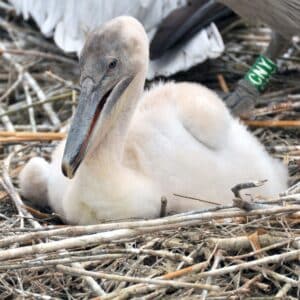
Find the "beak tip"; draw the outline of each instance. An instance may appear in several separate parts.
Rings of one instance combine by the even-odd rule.
[[[64,161],[62,163],[61,169],[62,167],[62,172],[64,176],[70,179],[72,179],[74,175],[72,171],[72,169],[68,163]]]

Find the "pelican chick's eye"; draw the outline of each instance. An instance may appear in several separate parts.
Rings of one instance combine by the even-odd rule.
[[[116,68],[118,62],[117,59],[114,59],[110,61],[108,65],[109,70],[112,70]]]

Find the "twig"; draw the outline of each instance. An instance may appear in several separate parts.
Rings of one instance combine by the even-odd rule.
[[[37,132],[48,132],[52,130],[53,130],[53,126],[52,126],[48,124],[40,124],[36,125]],[[25,124],[18,125],[14,125],[15,130],[18,131],[24,132],[25,131],[31,131],[33,126]],[[0,131],[4,131],[5,128],[2,126],[0,126]]]
[[[253,266],[249,268],[260,272],[263,274],[265,273],[266,274],[275,279],[276,281],[283,282],[290,284],[294,287],[298,287],[300,283],[300,279],[299,281],[289,278],[288,277],[273,271],[269,269],[256,266]]]
[[[28,83],[36,94],[40,101],[44,101],[46,100],[46,96],[36,81],[29,73],[24,71],[22,66],[14,61],[12,60],[11,56],[7,53],[3,53],[2,55],[4,59],[11,63],[19,73],[23,73],[24,78]],[[45,103],[42,105],[49,118],[54,126],[58,126],[60,125],[60,121],[57,116],[52,107],[50,103]],[[6,48],[5,47],[1,42],[0,44],[0,51],[5,52]]]
[[[31,104],[23,104],[19,103],[15,105],[15,108],[11,108],[10,110],[6,111],[0,111],[0,118],[4,117],[5,116],[11,115],[27,109],[33,107],[43,106],[44,104],[52,102],[59,101],[67,97],[68,97],[72,96],[72,92],[68,92],[61,94],[50,97],[42,101],[34,102]]]
[[[204,243],[202,243],[198,245],[188,256],[189,257],[193,259],[194,259],[199,252],[201,248],[202,248]],[[185,263],[183,261],[179,263],[176,269],[176,271],[177,271],[183,268],[183,267]]]
[[[27,72],[24,73],[24,78],[25,78],[32,89],[36,94],[39,100],[42,102],[44,101],[44,105],[43,103],[42,106],[54,126],[60,126],[60,121],[52,107],[51,103],[45,103],[45,101],[47,98],[43,91],[39,86],[35,79]]]
[[[219,249],[216,253],[214,260],[214,262],[212,266],[211,270],[216,270],[218,268],[219,264],[223,257],[220,250]],[[201,297],[201,300],[205,300],[207,296],[208,292],[208,290],[203,290]],[[206,280],[206,284],[210,284],[209,285],[212,283],[212,277],[208,276]]]
[[[247,258],[264,252],[270,250],[283,246],[290,243],[291,243],[293,247],[293,241],[297,241],[300,239],[289,239],[281,241],[277,243],[271,243],[270,245],[265,246],[265,242],[266,242],[263,237],[266,235],[262,235],[259,240],[261,245],[264,247],[261,249],[247,253],[235,256],[225,256],[225,259],[230,260],[234,260]],[[223,241],[225,241],[225,239],[214,239],[215,241],[221,249],[223,249],[227,251],[244,249],[248,248],[251,246],[248,237],[247,240],[245,238],[245,243],[249,243],[247,248],[245,244],[240,248],[236,248],[239,246],[235,243],[236,247],[233,246],[235,245],[230,245],[230,241],[224,245]],[[271,237],[274,238],[274,242],[278,239],[280,240],[280,238],[275,237]],[[299,244],[295,243],[296,248],[300,248]]]
[[[103,300],[114,299],[126,299],[134,294],[142,294],[144,293],[153,291],[155,289],[155,285],[143,284],[138,284],[123,289],[119,291],[115,291],[103,297]],[[208,264],[209,266],[211,260],[215,253],[215,251],[213,251],[209,258],[204,262],[202,262],[186,268],[165,274],[159,277],[156,278],[159,279],[168,279],[166,280],[177,278],[189,274],[201,271],[208,267]]]
[[[275,296],[276,297],[280,298],[284,298],[290,289],[291,289],[292,285],[290,283],[286,283],[277,293]]]
[[[32,260],[23,260],[19,262],[13,263],[4,264],[0,265],[0,270],[4,271],[5,270],[15,269],[13,270],[22,269],[26,269],[30,268],[30,269],[39,267],[54,266],[58,264],[72,264],[82,262],[86,262],[101,261],[109,259],[114,259],[118,258],[122,256],[121,254],[108,254],[81,256],[73,256],[67,252],[66,253],[67,257],[52,259],[46,259],[40,258]]]
[[[258,116],[262,116],[270,114],[272,114],[280,112],[284,112],[284,111],[296,109],[300,107],[300,102],[296,102],[288,101],[287,102],[277,103],[270,106],[265,107],[257,109],[254,110],[250,112],[250,115],[253,116],[257,117]]]
[[[48,295],[43,295],[35,293],[28,291],[22,291],[18,289],[14,289],[16,292],[20,294],[23,298],[28,297],[28,299],[33,299],[50,300],[58,300],[60,299],[56,297],[46,296]]]
[[[3,165],[3,179],[0,178],[0,182],[10,196],[14,203],[21,217],[26,217],[30,223],[34,228],[39,228],[41,227],[39,223],[33,219],[32,215],[25,209],[24,208],[24,204],[21,198],[17,192],[16,191],[12,183],[8,172],[11,159],[13,157],[14,153],[13,152],[4,160]]]
[[[241,198],[234,198],[233,201],[234,206],[244,210],[249,211],[257,209],[263,209],[269,207],[270,204],[267,203],[267,201],[265,201],[262,203],[251,201],[246,200]],[[275,207],[276,207],[276,205],[272,206]]]
[[[167,214],[167,202],[168,204],[167,198],[163,196],[161,199],[161,206],[160,213],[160,217],[165,217]]]
[[[300,127],[300,121],[298,120],[242,120],[246,125],[254,127],[284,127],[282,128],[289,127]]]
[[[300,182],[297,183],[290,187],[284,192],[281,194],[280,195],[280,196],[284,196],[291,195],[299,193],[299,197],[300,195]]]
[[[229,273],[247,269],[253,267],[259,266],[260,265],[264,265],[272,263],[279,263],[284,261],[299,260],[300,250],[293,250],[288,252],[280,254],[270,256],[247,262],[240,263],[240,264],[222,268],[217,270],[209,271],[198,274],[198,278],[205,278],[209,276],[217,276],[224,275]],[[299,281],[298,284],[300,283]]]
[[[12,259],[15,255],[23,255],[23,249],[25,254],[30,254],[48,252],[55,250],[59,250],[61,246],[62,248],[64,243],[70,247],[78,247],[84,244],[86,246],[96,243],[115,240],[122,238],[128,238],[155,231],[162,228],[167,229],[177,228],[180,226],[194,225],[214,219],[261,215],[273,215],[277,213],[290,213],[300,210],[300,206],[296,205],[286,207],[271,208],[260,210],[255,210],[248,212],[240,211],[208,212],[182,216],[180,215],[175,215],[163,218],[144,221],[137,221],[113,223],[82,226],[67,226],[63,228],[27,233],[23,235],[14,237],[15,241],[19,242],[29,240],[36,238],[48,238],[52,236],[62,235],[66,235],[70,236],[88,234],[85,236],[79,236],[78,239],[74,238],[69,238],[62,241],[36,245],[34,249],[24,247],[17,249],[12,249],[13,251],[18,250],[20,253],[10,253],[4,252],[10,250],[0,250],[0,260],[4,254],[4,259],[9,258],[5,255],[12,255]],[[11,237],[0,240],[0,246],[2,247],[12,242],[11,241]],[[57,244],[50,244],[52,243],[59,243]],[[133,229],[139,229],[136,231]]]
[[[90,288],[94,291],[96,295],[102,296],[106,295],[106,293],[102,288],[95,280],[95,279],[88,275],[83,275],[82,278],[86,281]],[[82,267],[80,263],[74,263],[71,265],[79,270],[84,270],[83,265]]]
[[[19,55],[34,56],[58,61],[76,66],[79,64],[76,61],[69,58],[58,55],[53,54],[51,53],[47,53],[39,51],[33,50],[29,50],[11,49],[5,49],[4,48],[3,53],[8,53],[14,55]]]
[[[258,187],[263,185],[267,180],[259,180],[261,181],[257,181],[242,183],[238,184],[231,188],[231,190],[236,198],[241,198],[241,196],[240,192],[245,189]]]
[[[32,131],[35,132],[37,131],[36,126],[36,122],[34,116],[34,111],[33,107],[29,107],[28,110],[30,123],[32,127]],[[30,94],[29,91],[28,83],[26,82],[24,82],[23,85],[24,90],[27,104],[30,105],[32,104],[32,99]]]
[[[65,133],[57,132],[18,132],[0,131],[0,142],[3,143],[10,143],[27,142],[32,141],[30,142],[37,141],[46,141],[61,140],[65,138]]]
[[[172,279],[186,275],[190,273],[193,273],[198,272],[206,268],[209,264],[210,260],[203,262],[178,270],[168,273],[162,276],[161,277],[161,278],[166,279]]]
[[[22,82],[23,78],[23,73],[19,73],[17,80],[12,84],[0,98],[0,103],[10,95],[19,85]]]
[[[273,145],[275,146],[268,147],[266,148],[270,151],[282,153],[283,152],[295,152],[300,151],[300,146],[298,145]]]
[[[197,198],[189,196],[182,195],[178,194],[173,194],[174,196],[183,198],[197,201],[209,204],[216,205],[220,205],[220,203],[215,202],[207,200]]]
[[[0,117],[3,124],[6,129],[7,130],[13,132],[15,130],[14,127],[14,126],[9,118],[6,114],[6,112],[0,105]]]
[[[222,74],[217,74],[217,78],[220,86],[223,92],[227,94],[228,92],[229,94],[229,89],[224,77]]]
[[[74,83],[70,81],[68,81],[64,79],[50,71],[46,71],[45,74],[49,77],[61,83],[65,86],[69,88],[73,89],[77,91],[80,91],[80,87],[76,85],[74,85]]]
[[[179,281],[152,279],[143,278],[117,275],[113,274],[109,274],[101,272],[97,272],[87,271],[71,267],[64,266],[59,264],[57,267],[58,270],[74,275],[84,275],[102,279],[114,280],[119,281],[124,281],[136,283],[144,283],[157,285],[176,288],[184,288],[205,289],[213,291],[218,290],[217,286],[203,284],[197,283],[191,283]]]

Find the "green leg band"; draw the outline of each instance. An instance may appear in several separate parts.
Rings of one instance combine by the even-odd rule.
[[[245,79],[252,85],[260,92],[264,90],[270,79],[271,75],[275,73],[277,69],[276,65],[273,61],[262,55],[260,55],[254,64],[245,76]]]

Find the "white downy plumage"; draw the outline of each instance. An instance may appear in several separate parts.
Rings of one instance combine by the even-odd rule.
[[[90,135],[86,152],[73,179],[68,179],[62,175],[61,164],[65,142],[61,143],[54,153],[51,165],[40,158],[33,158],[20,173],[21,194],[30,199],[41,202],[47,199],[52,208],[61,215],[66,222],[76,224],[87,224],[96,223],[106,220],[117,220],[127,218],[150,218],[159,216],[161,195],[168,197],[168,211],[180,212],[210,206],[206,203],[179,198],[173,194],[190,196],[222,204],[231,204],[233,195],[230,190],[236,184],[251,180],[268,179],[267,183],[262,187],[251,189],[251,193],[267,196],[275,195],[286,188],[287,180],[287,168],[281,163],[270,156],[256,138],[232,116],[221,100],[215,93],[199,84],[185,83],[173,83],[161,84],[143,93],[143,89],[148,63],[148,40],[142,25],[131,17],[119,17],[109,22],[91,34],[86,43],[82,68],[83,85],[86,75],[100,86],[93,74],[87,71],[92,66],[97,66],[97,62],[100,58],[96,53],[102,53],[100,57],[116,57],[121,63],[116,72],[111,72],[106,82],[113,81],[120,75],[130,71],[133,79],[111,108],[113,96],[109,96]],[[67,147],[65,155],[72,151],[72,137],[67,137],[71,142]],[[99,78],[105,78],[100,69],[92,69]],[[76,124],[76,115],[72,125],[80,131],[83,124]],[[81,99],[84,107],[88,105],[87,99]],[[86,116],[80,115],[82,121]]]

